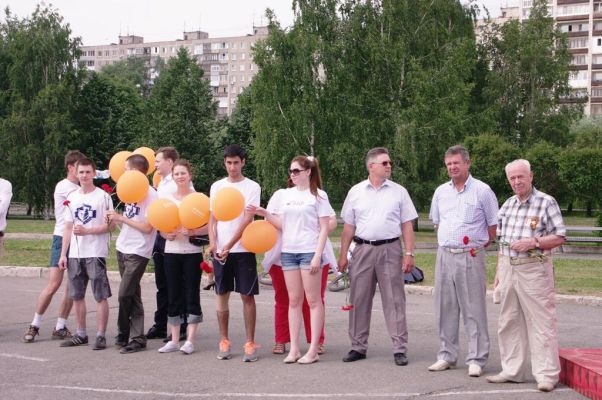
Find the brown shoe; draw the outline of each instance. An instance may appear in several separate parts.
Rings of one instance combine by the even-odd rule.
[[[34,341],[35,337],[39,335],[39,327],[32,325],[30,325],[27,331],[24,335],[22,340],[26,343],[30,343]]]
[[[53,330],[52,335],[51,334],[52,339],[57,339],[64,340],[72,337],[72,334],[67,327],[58,330],[56,329]]]

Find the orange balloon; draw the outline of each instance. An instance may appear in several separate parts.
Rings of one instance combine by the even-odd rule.
[[[121,176],[125,171],[125,165],[126,159],[133,153],[128,151],[121,151],[115,154],[114,154],[110,161],[109,165],[109,169],[110,175],[114,182],[118,182],[118,181]]]
[[[156,229],[168,233],[173,232],[178,228],[180,224],[178,210],[178,206],[173,202],[167,199],[157,199],[151,203],[147,210],[147,214],[148,222]]]
[[[135,149],[133,153],[134,154],[139,154],[144,156],[147,160],[149,164],[149,168],[146,174],[149,175],[153,172],[155,171],[155,151],[148,147],[140,147],[136,149]]]
[[[156,189],[159,185],[159,184],[162,179],[162,178],[156,171],[153,175],[152,183],[153,181],[153,187]]]
[[[179,209],[179,216],[182,226],[188,229],[193,229],[201,227],[208,223],[210,214],[209,209],[210,200],[204,193],[191,193],[184,198],[181,203]]]
[[[120,200],[125,203],[136,203],[142,201],[147,196],[149,185],[148,179],[144,174],[137,170],[131,170],[124,172],[117,182],[116,189],[117,195]]]
[[[212,211],[215,218],[220,221],[230,221],[240,216],[244,209],[244,197],[240,191],[233,187],[226,187],[221,189],[217,192],[212,200]]]
[[[272,224],[265,220],[256,220],[248,225],[243,232],[241,239],[242,245],[249,251],[253,253],[264,253],[270,250],[276,244],[278,237],[278,233],[276,228]]]

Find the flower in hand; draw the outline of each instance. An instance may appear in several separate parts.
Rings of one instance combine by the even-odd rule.
[[[108,193],[108,194],[112,194],[113,192],[113,188],[109,185],[105,183],[101,185],[101,189]]]
[[[470,241],[470,240],[468,236],[464,236],[463,239],[464,246],[465,245],[467,245]]]

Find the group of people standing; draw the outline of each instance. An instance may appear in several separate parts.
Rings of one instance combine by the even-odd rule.
[[[220,336],[217,358],[223,360],[232,358],[229,334],[229,293],[238,292],[242,300],[246,341],[242,361],[250,362],[258,359],[255,337],[256,314],[255,295],[259,294],[256,257],[239,242],[245,227],[257,216],[263,217],[281,231],[276,246],[264,256],[264,269],[269,269],[275,292],[275,354],[286,354],[283,363],[312,364],[324,353],[324,295],[329,267],[336,265],[340,272],[347,271],[349,246],[354,242],[350,280],[349,335],[352,347],[342,361],[351,362],[366,359],[373,298],[378,283],[395,365],[407,365],[408,333],[403,275],[414,268],[414,241],[413,222],[418,216],[407,189],[390,180],[393,164],[388,151],[381,147],[369,150],[365,162],[368,178],[350,189],[340,214],[344,222],[338,261],[327,235],[337,226],[335,213],[322,186],[318,161],[312,156],[295,156],[289,166],[287,188],[276,191],[265,208],[260,206],[261,187],[242,173],[247,157],[240,145],[230,145],[224,151],[224,165],[228,175],[211,186],[210,197],[226,186],[238,189],[245,199],[245,211],[233,221],[218,221],[212,214],[207,225],[196,229],[179,228],[174,232],[156,232],[146,219],[146,208],[157,198],[166,198],[178,204],[193,191],[191,166],[170,146],[157,150],[155,167],[162,180],[141,203],[126,204],[122,215],[115,211],[109,195],[93,185],[95,164],[75,150],[65,156],[66,178],[55,187],[55,226],[51,264],[49,284],[40,294],[34,318],[22,340],[32,343],[39,332],[42,317],[62,280],[64,270],[68,270],[69,283],[52,336],[64,340],[60,346],[68,347],[87,344],[84,294],[89,280],[97,305],[97,333],[93,349],[106,348],[107,298],[112,296],[106,273],[109,232],[119,223],[123,226],[117,242],[117,258],[122,279],[119,290],[118,344],[123,354],[144,350],[148,339],[165,338],[165,345],[157,351],[192,353],[199,323],[203,320],[200,299],[202,248],[190,238],[208,234],[215,278],[216,308]],[[498,335],[503,371],[486,379],[493,383],[526,380],[530,349],[532,370],[541,391],[552,391],[558,381],[559,370],[551,249],[563,243],[566,232],[556,200],[532,187],[533,175],[527,160],[516,160],[506,165],[506,175],[515,194],[499,210],[497,198],[489,186],[470,175],[470,156],[463,146],[452,146],[443,157],[450,180],[436,189],[432,200],[430,217],[436,228],[438,244],[435,283],[435,304],[440,347],[436,362],[427,369],[440,372],[455,367],[459,356],[458,329],[462,315],[468,341],[466,360],[469,377],[481,376],[489,354],[490,343],[487,327],[485,249],[497,239],[500,248],[494,286],[502,299]],[[153,326],[144,334],[144,315],[139,282],[150,258],[154,258],[157,305]],[[126,169],[148,170],[148,161],[138,154],[127,158]],[[76,331],[73,335],[64,325],[73,301],[76,312]],[[303,319],[309,348],[301,351],[300,330]]]

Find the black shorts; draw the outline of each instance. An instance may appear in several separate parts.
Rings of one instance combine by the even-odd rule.
[[[254,253],[246,252],[240,253],[230,253],[227,258],[226,263],[222,264],[216,260],[213,260],[214,273],[216,285],[215,288],[217,294],[223,294],[234,291],[244,295],[257,295],[259,292],[256,257]]]

